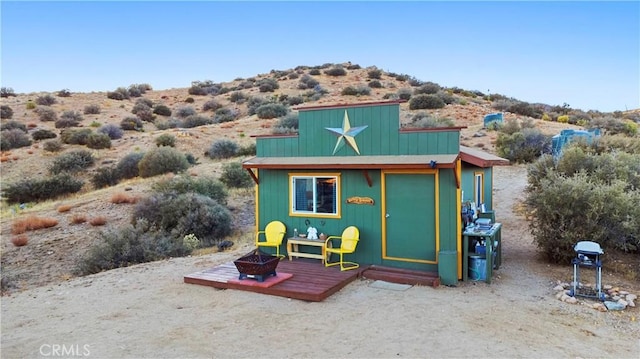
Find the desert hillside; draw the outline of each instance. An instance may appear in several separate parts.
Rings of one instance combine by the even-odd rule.
[[[461,144],[495,153],[496,132],[483,130],[483,116],[497,111],[498,103],[522,103],[550,113],[560,106],[531,104],[498,94],[486,95],[472,89],[448,88],[444,85],[421,81],[407,75],[388,73],[373,67],[364,68],[351,64],[328,64],[320,66],[300,66],[294,69],[276,70],[247,79],[239,78],[229,83],[213,83],[205,79],[193,81],[190,87],[154,91],[151,85],[127,85],[112,92],[75,93],[71,92],[15,94],[3,87],[2,107],[11,109],[11,117],[3,119],[3,126],[10,121],[25,125],[29,134],[42,129],[52,131],[59,139],[64,128],[56,128],[57,120],[42,120],[43,106],[57,119],[64,118],[66,113],[76,114],[80,119],[75,128],[97,129],[106,125],[120,126],[124,119],[133,117],[138,103],[143,99],[152,103],[153,108],[163,105],[170,109],[171,115],[154,114],[155,118],[146,118],[139,130],[126,130],[121,138],[112,140],[110,148],[91,150],[96,158],[95,165],[78,175],[85,183],[81,191],[75,195],[35,204],[12,205],[2,204],[2,287],[12,289],[23,288],[67,279],[73,276],[73,269],[77,260],[96,239],[96,232],[116,228],[130,220],[131,204],[112,204],[111,197],[124,192],[130,196],[143,196],[158,178],[134,179],[123,181],[114,186],[100,189],[93,188],[90,179],[100,167],[112,165],[128,154],[156,147],[155,139],[162,134],[175,135],[177,150],[194,155],[198,162],[186,172],[192,176],[219,176],[223,163],[242,159],[214,160],[204,154],[216,140],[227,139],[247,147],[255,142],[251,136],[273,133],[279,125],[279,118],[266,119],[250,113],[251,99],[282,104],[295,114],[295,107],[380,101],[400,98],[404,95],[439,94],[448,102],[441,108],[412,110],[408,101],[401,104],[401,126],[411,126],[415,115],[426,113],[435,118],[447,118],[456,126],[466,127],[461,131]],[[27,178],[42,178],[48,176],[48,167],[55,157],[73,149],[87,149],[81,145],[63,144],[59,152],[46,151],[41,140],[27,146],[4,151],[1,156],[2,186]],[[229,206],[235,216],[235,241],[250,241],[253,223],[253,200],[251,191],[233,190]],[[51,228],[27,232],[28,244],[18,248],[11,243],[13,221],[29,215],[53,218],[59,223]],[[195,127],[174,127],[179,113],[194,113],[211,123]],[[565,128],[579,128],[570,124],[534,119],[535,126],[547,134],[554,134]],[[120,101],[114,94],[137,86],[145,90]],[[504,111],[505,120],[524,119],[522,115]],[[38,105],[42,98],[54,99],[52,104]],[[87,107],[99,108],[98,113],[87,113]],[[83,215],[87,221],[77,221]]]

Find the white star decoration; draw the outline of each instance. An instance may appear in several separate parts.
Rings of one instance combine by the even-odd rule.
[[[360,126],[352,128],[350,124],[348,115],[346,110],[345,110],[342,128],[325,128],[331,132],[338,137],[338,139],[334,148],[333,153],[334,155],[344,144],[345,140],[358,155],[360,154],[357,144],[354,137],[369,126]]]

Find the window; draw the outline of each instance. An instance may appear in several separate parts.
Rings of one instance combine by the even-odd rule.
[[[291,176],[291,200],[292,214],[301,214],[306,215],[313,214],[334,216],[338,215],[339,205],[339,176],[335,175],[329,176],[325,174],[316,176],[312,175],[301,175]]]
[[[480,207],[480,205],[484,203],[484,198],[483,194],[484,190],[483,181],[483,175],[485,175],[481,172],[476,172],[474,178],[475,176],[474,187],[474,199],[476,206]]]

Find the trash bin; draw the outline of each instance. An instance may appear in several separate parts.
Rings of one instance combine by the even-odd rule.
[[[486,280],[486,260],[483,256],[479,255],[469,255],[469,264],[468,268],[469,272],[468,275],[470,280],[478,281],[482,281]]]
[[[456,286],[458,281],[457,268],[457,251],[440,251],[438,261],[438,271],[441,282],[441,284],[451,286]]]

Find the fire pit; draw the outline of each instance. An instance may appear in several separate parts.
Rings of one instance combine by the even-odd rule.
[[[280,259],[276,256],[273,256],[260,251],[258,248],[250,253],[234,261],[234,263],[239,272],[239,279],[241,280],[249,278],[254,279],[260,282],[263,282],[265,278],[271,275],[276,276],[276,268]]]

